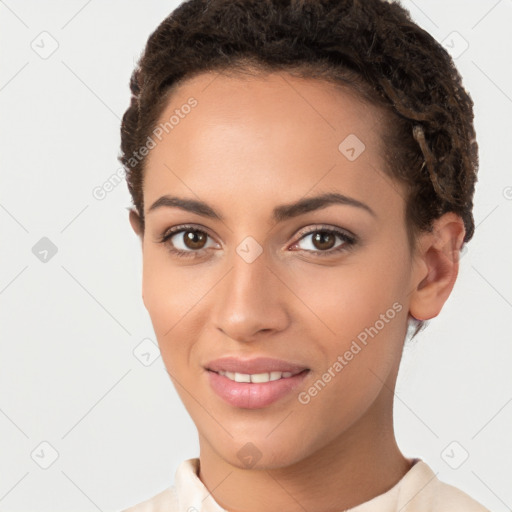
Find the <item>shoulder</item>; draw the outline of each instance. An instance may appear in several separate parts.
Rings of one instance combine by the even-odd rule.
[[[490,512],[487,508],[459,489],[453,486],[439,480],[437,480],[437,487],[435,495],[433,497],[433,511],[438,512],[455,512],[459,510],[466,512]]]
[[[175,486],[173,485],[151,498],[129,508],[121,511],[122,512],[159,512],[163,511],[170,512],[178,512],[179,510],[178,500]]]
[[[400,494],[399,505],[403,506],[403,512],[487,512],[491,512],[477,501],[461,490],[440,480],[430,467],[423,461],[419,460],[406,476],[400,489]]]
[[[199,509],[190,506],[191,502],[200,501],[198,506],[200,509],[201,496],[205,494],[209,494],[198,477],[199,462],[199,458],[191,458],[183,461],[179,464],[174,476],[174,484],[154,496],[131,507],[123,510],[120,512],[185,512]]]

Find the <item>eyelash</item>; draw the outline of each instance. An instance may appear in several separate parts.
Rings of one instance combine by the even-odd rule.
[[[305,237],[319,232],[332,234],[338,236],[344,243],[333,249],[322,251],[300,250],[304,252],[311,253],[316,257],[324,257],[339,253],[348,250],[357,243],[357,238],[335,228],[328,228],[320,226],[315,226],[315,228],[301,233],[299,239],[292,245],[295,245]],[[163,236],[159,238],[158,243],[163,243],[170,252],[177,257],[194,258],[199,257],[202,251],[206,251],[206,249],[183,251],[175,248],[171,245],[167,243],[170,238],[176,234],[189,231],[205,233],[208,237],[209,235],[205,230],[199,229],[191,225],[180,225],[166,231]]]

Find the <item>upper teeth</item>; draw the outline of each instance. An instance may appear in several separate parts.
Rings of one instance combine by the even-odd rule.
[[[268,373],[250,374],[246,374],[234,372],[224,371],[218,371],[217,373],[230,379],[236,382],[257,383],[262,383],[277,380],[283,378],[287,378],[293,376],[292,372],[285,372],[275,371]]]

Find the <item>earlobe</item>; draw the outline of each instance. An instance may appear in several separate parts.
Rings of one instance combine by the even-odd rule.
[[[458,274],[459,264],[459,252],[464,239],[465,231],[463,220],[453,212],[448,212],[434,222],[432,231],[423,235],[423,239],[420,245],[421,251],[417,258],[414,288],[411,294],[410,313],[413,317],[419,320],[428,320],[438,315],[453,289]]]

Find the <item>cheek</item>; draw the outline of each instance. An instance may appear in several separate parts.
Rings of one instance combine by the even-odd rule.
[[[318,350],[323,354],[324,367],[320,371],[331,369],[339,377],[333,379],[334,384],[325,396],[327,407],[335,406],[339,400],[349,409],[358,408],[358,403],[364,404],[378,392],[392,368],[400,358],[407,320],[407,309],[404,299],[404,290],[406,286],[406,271],[400,250],[387,251],[368,250],[337,268],[319,267],[313,271],[303,272],[295,282],[298,296],[302,298],[314,315],[306,312],[311,321],[304,323],[308,332],[306,337],[316,341]],[[333,391],[351,389],[351,394],[346,396]],[[332,368],[339,356],[343,361],[337,365],[338,371]]]
[[[194,287],[194,281],[189,278],[185,267],[179,268],[169,262],[164,250],[150,252],[146,251],[144,255],[142,285],[144,304],[150,316],[156,335],[161,346],[166,344],[175,337],[180,330],[180,326],[187,314],[201,298],[201,290]]]
[[[201,337],[201,331],[207,322],[212,289],[220,277],[206,266],[202,268],[198,265],[180,265],[172,261],[164,250],[153,250],[145,251],[143,263],[143,277],[142,284],[144,303],[150,317],[164,363],[169,370],[179,374],[184,366],[189,364],[189,359],[195,343]]]
[[[356,261],[355,257],[352,263],[336,267],[320,267],[300,272],[300,278],[296,277],[293,288],[297,295],[312,313],[312,325],[329,335],[346,340],[355,336],[366,327],[375,323],[381,315],[391,308],[396,301],[400,301],[403,296],[404,281],[400,270],[391,261],[381,261],[377,264],[372,261]],[[396,311],[390,311],[393,318]]]

